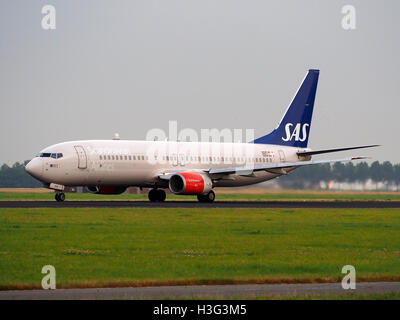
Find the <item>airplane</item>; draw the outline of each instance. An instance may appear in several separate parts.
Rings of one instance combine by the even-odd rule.
[[[64,189],[68,186],[84,186],[88,192],[99,194],[121,194],[129,187],[150,188],[148,199],[153,202],[163,202],[166,198],[165,188],[177,195],[196,195],[199,202],[213,202],[215,198],[214,188],[223,187],[235,187],[255,184],[276,178],[290,173],[298,167],[326,163],[345,162],[363,159],[365,157],[353,157],[330,160],[310,160],[315,155],[357,149],[375,147],[379,145],[367,145],[352,147],[317,150],[313,150],[307,147],[319,75],[319,70],[310,68],[278,125],[272,132],[247,143],[157,141],[89,140],[65,142],[53,145],[44,149],[26,165],[26,171],[32,176],[42,182],[44,187],[54,190],[56,200],[60,202],[65,200]]]

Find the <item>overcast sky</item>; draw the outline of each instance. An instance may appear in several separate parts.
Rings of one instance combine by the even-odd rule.
[[[30,159],[44,147],[63,141],[83,139],[110,139],[116,131],[124,139],[145,139],[148,129],[159,128],[168,131],[168,120],[177,120],[179,129],[228,128],[254,129],[259,137],[275,127],[308,69],[317,68],[321,70],[308,146],[314,149],[380,143],[380,149],[355,151],[328,157],[333,158],[349,155],[371,155],[374,160],[400,162],[399,141],[400,61],[400,1],[346,1],[296,0],[290,1],[218,0],[62,1],[2,0],[0,14],[0,164]],[[348,3],[356,8],[356,30],[344,30],[341,24],[342,16],[341,9]],[[42,6],[52,4],[56,9],[56,30],[42,30]]]

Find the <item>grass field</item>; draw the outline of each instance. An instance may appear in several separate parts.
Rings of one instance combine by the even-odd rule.
[[[216,189],[216,201],[283,201],[287,200],[294,201],[314,200],[333,201],[400,201],[400,193],[394,192],[341,192],[295,191],[289,191],[285,190],[280,192],[268,190],[261,191],[257,190],[253,192],[249,191],[236,190],[237,193]],[[99,195],[87,193],[66,193],[66,201],[70,200],[109,201],[148,200],[147,193],[139,194],[103,195]],[[42,200],[54,201],[54,192],[0,192],[0,201],[29,201]],[[197,200],[196,196],[179,196],[168,194],[167,201],[180,200],[185,200],[192,201]]]
[[[348,264],[355,265],[358,280],[400,280],[400,209],[172,209],[106,209],[0,209],[0,289],[23,288],[40,288],[42,267],[49,264],[55,266],[57,273],[57,287],[85,287],[166,284],[302,282],[339,281],[342,277],[341,267]]]

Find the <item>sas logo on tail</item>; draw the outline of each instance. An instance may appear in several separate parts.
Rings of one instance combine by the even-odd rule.
[[[307,128],[310,126],[307,123],[302,125],[301,123],[297,123],[295,126],[291,123],[287,123],[285,126],[286,137],[282,137],[282,140],[287,142],[288,141],[292,141],[293,137],[295,141],[299,141],[304,142],[307,138]]]

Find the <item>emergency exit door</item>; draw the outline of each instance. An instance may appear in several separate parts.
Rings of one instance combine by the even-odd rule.
[[[279,158],[281,162],[285,162],[286,161],[285,156],[285,155],[284,151],[280,150],[278,150],[279,156]]]

